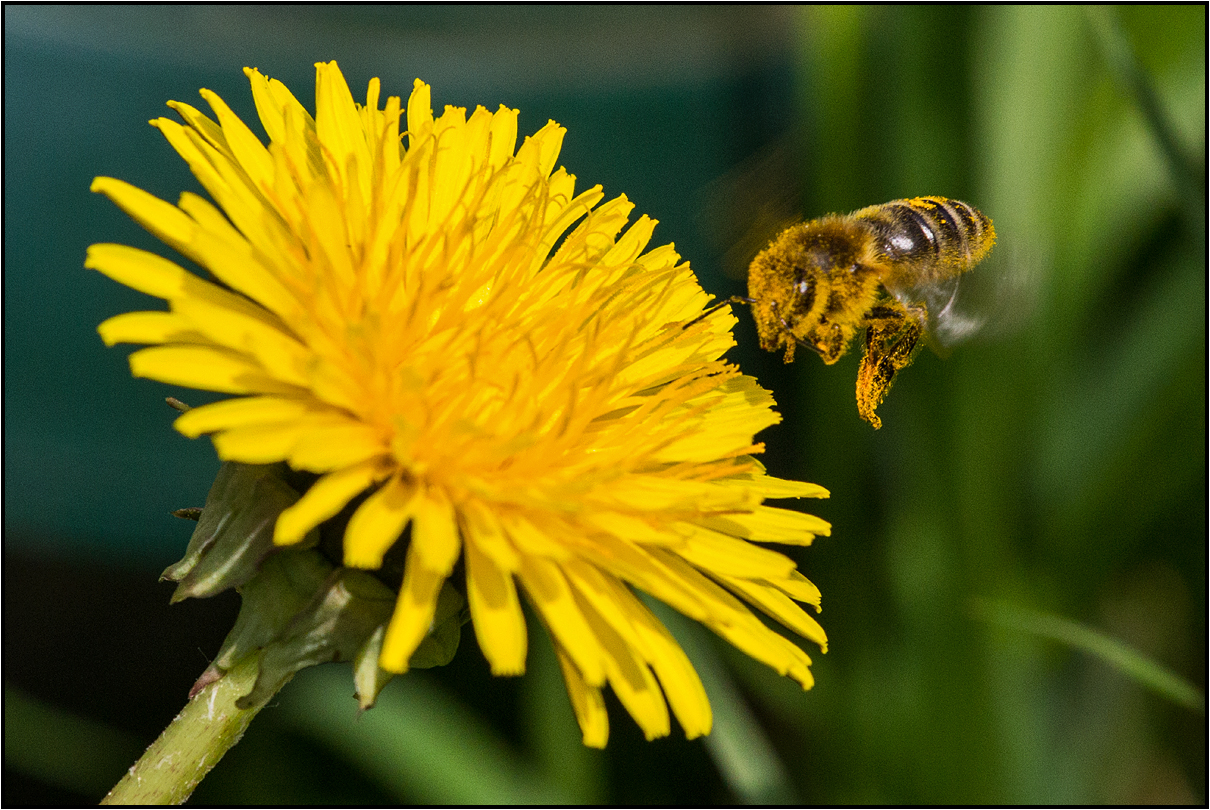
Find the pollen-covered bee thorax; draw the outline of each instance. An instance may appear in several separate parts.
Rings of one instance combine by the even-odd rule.
[[[809,273],[835,274],[841,272],[852,272],[858,266],[868,261],[870,251],[876,246],[871,233],[863,227],[857,227],[840,216],[831,216],[804,225],[798,240]]]

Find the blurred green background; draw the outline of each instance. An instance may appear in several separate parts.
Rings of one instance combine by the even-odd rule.
[[[142,297],[81,267],[87,244],[106,240],[165,250],[87,187],[95,174],[119,176],[170,200],[197,183],[147,121],[207,86],[252,121],[245,64],[283,81],[309,106],[316,60],[338,59],[357,96],[375,75],[388,93],[405,95],[416,76],[434,85],[434,105],[519,107],[522,133],[555,119],[569,129],[560,161],[586,185],[629,195],[718,296],[742,292],[745,263],[787,220],[928,193],[967,199],[993,218],[1001,239],[993,258],[964,288],[971,311],[988,313],[989,328],[946,360],[922,353],[880,410],[885,427],[876,433],[855,414],[856,355],[829,368],[807,355],[790,367],[758,351],[750,317],[741,312],[734,359],[775,393],[786,421],[762,435],[771,472],[824,484],[833,498],[806,506],[835,524],[833,535],[793,554],[823,592],[830,653],[815,657],[817,686],[807,694],[689,624],[668,619],[702,673],[717,714],[709,739],[645,741],[613,698],[608,750],[583,750],[548,643],[533,643],[526,677],[493,680],[469,633],[452,665],[395,680],[375,710],[357,718],[348,666],[330,665],[300,674],[194,795],[202,803],[1009,803],[1206,803],[1207,566],[1206,6],[1081,9],[1066,7],[746,8],[4,7],[4,797],[7,806],[96,802],[175,713],[234,619],[237,596],[171,606],[157,573],[182,553],[191,528],[167,512],[202,502],[218,465],[209,443],[176,436],[163,396],[202,397],[129,377],[124,351],[104,349],[94,329],[107,315],[142,307]]]

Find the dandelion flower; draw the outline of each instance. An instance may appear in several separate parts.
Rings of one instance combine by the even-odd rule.
[[[285,463],[318,479],[276,522],[274,542],[290,545],[367,493],[346,524],[343,565],[377,570],[392,545],[407,543],[405,571],[378,663],[399,674],[430,628],[439,591],[461,557],[473,631],[494,674],[515,676],[525,668],[527,641],[522,595],[549,631],[586,744],[604,746],[609,728],[602,691],[608,685],[650,739],[670,733],[670,708],[689,738],[709,732],[712,718],[706,694],[686,654],[632,589],[641,590],[705,625],[744,652],[810,688],[808,655],[757,617],[750,605],[823,648],[826,634],[797,602],[819,606],[819,592],[784,555],[756,543],[806,544],[830,527],[817,517],[767,505],[764,499],[827,496],[820,486],[766,476],[753,436],[779,420],[769,394],[721,358],[733,344],[728,311],[698,320],[709,300],[671,245],[646,250],[656,222],[644,216],[627,225],[633,205],[621,196],[604,203],[600,186],[576,193],[574,176],[555,165],[565,131],[552,121],[516,147],[518,111],[450,108],[434,118],[428,86],[417,80],[405,108],[372,80],[359,106],[335,63],[317,64],[316,114],[312,117],[283,84],[246,69],[267,146],[212,91],[201,91],[215,118],[184,103],[169,103],[184,121],[153,120],[214,201],[186,192],[174,206],[118,179],[98,177],[92,185],[165,243],[212,274],[208,281],[153,253],[115,244],[92,245],[85,264],[124,284],[167,301],[169,310],[120,314],[98,326],[105,343],[151,344],[129,356],[134,376],[237,396],[189,410],[174,425],[186,437],[210,434],[221,459],[256,464]]]

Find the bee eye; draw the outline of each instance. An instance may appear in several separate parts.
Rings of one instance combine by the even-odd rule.
[[[798,282],[797,287],[797,292],[801,294],[805,294],[810,290],[810,286],[809,281],[803,280]]]

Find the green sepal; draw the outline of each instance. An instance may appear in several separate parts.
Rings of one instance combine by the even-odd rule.
[[[232,587],[240,587],[253,578],[263,562],[276,548],[272,538],[278,515],[301,496],[282,479],[280,465],[253,465],[225,462],[219,470],[185,554],[181,560],[164,571],[160,578],[180,583],[170,600],[174,603],[190,597],[208,597]],[[313,547],[318,541],[318,532],[313,530],[295,549]]]
[[[414,652],[409,661],[409,668],[416,669],[430,668],[447,665],[454,658],[459,645],[462,627],[469,619],[469,612],[466,608],[466,601],[462,593],[447,580],[442,585],[429,633]]]
[[[352,660],[358,700],[363,709],[371,707],[387,682],[395,675],[378,667],[386,627],[397,603],[395,590],[367,571],[334,565],[319,546],[319,529],[312,530],[302,543],[279,547],[272,542],[278,515],[299,500],[298,490],[287,483],[289,471],[284,465],[251,465],[229,462],[220,468],[183,559],[166,570],[161,578],[179,582],[171,601],[214,595],[234,586],[243,599],[237,620],[213,662],[193,686],[192,697],[242,660],[256,654],[259,673],[253,689],[238,702],[243,709],[268,701],[298,670],[324,662]],[[447,665],[458,650],[462,626],[469,618],[464,595],[447,580],[442,587],[428,633],[409,661],[409,668],[426,668]]]
[[[281,549],[264,560],[260,572],[240,589],[241,607],[235,623],[212,665],[225,671],[252,652],[268,646],[283,636],[294,621],[314,600],[335,568],[316,550]]]
[[[469,619],[465,597],[447,581],[442,586],[429,632],[409,660],[408,669],[421,669],[447,665],[452,660],[459,646],[462,625]],[[354,684],[360,708],[364,710],[371,708],[383,688],[396,674],[388,671],[378,665],[386,628],[385,623],[374,631],[354,659]]]
[[[381,668],[378,664],[386,628],[385,624],[376,628],[356,655],[353,662],[354,686],[360,709],[364,711],[374,705],[378,695],[385,686],[396,674]]]
[[[297,672],[306,667],[329,662],[353,659],[375,630],[386,623],[394,609],[396,595],[369,573],[357,569],[339,568],[329,575],[309,604],[296,614],[283,634],[263,649],[260,661],[260,672],[252,692],[237,702],[240,709],[256,705],[275,693]]]

